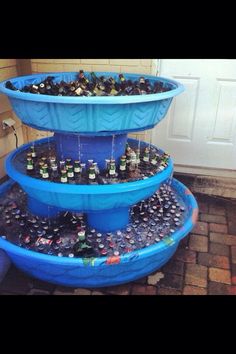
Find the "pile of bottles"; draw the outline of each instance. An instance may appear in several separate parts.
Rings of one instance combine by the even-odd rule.
[[[117,81],[112,77],[98,76],[93,72],[92,72],[86,76],[83,70],[80,70],[76,80],[68,82],[62,80],[59,82],[54,82],[55,77],[49,76],[41,82],[28,85],[26,85],[21,89],[19,89],[13,85],[11,81],[6,81],[6,88],[13,90],[35,94],[51,95],[56,96],[116,96],[137,95],[154,94],[168,91],[172,89],[167,84],[167,86],[161,81],[149,82],[151,81],[142,76],[137,80],[133,81],[125,78],[124,74],[119,74],[119,80]]]
[[[131,208],[130,215],[130,222],[125,229],[114,231],[116,232],[101,233],[94,229],[89,228],[86,223],[86,216],[82,213],[62,212],[56,217],[52,219],[31,215],[26,208],[26,195],[16,183],[4,197],[0,197],[0,235],[16,245],[30,250],[60,257],[89,257],[118,256],[133,251],[144,248],[159,242],[171,235],[183,225],[186,214],[185,207],[182,200],[176,194],[169,184],[163,184],[158,191],[151,197],[138,203]]]
[[[160,152],[158,149],[152,146],[143,148],[134,147],[132,148],[127,142],[125,152],[120,159],[118,167],[115,160],[111,158],[105,160],[106,169],[102,171],[99,170],[98,165],[94,160],[90,160],[86,163],[82,163],[79,159],[75,160],[68,158],[58,161],[55,152],[55,147],[50,149],[50,157],[48,150],[48,144],[44,142],[44,148],[43,144],[30,147],[30,151],[25,153],[25,169],[27,174],[32,177],[59,183],[80,184],[111,184],[129,182],[144,179],[150,177],[163,170],[168,166],[169,156],[167,153]]]

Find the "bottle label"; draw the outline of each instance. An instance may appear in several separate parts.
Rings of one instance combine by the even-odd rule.
[[[155,165],[157,164],[157,160],[153,159],[152,158],[151,162],[154,166]]]
[[[72,172],[68,172],[68,177],[74,177],[74,173]]]
[[[79,167],[74,167],[74,172],[79,173],[81,172],[81,168]]]
[[[115,175],[116,173],[116,171],[112,169],[110,169],[109,172],[110,175]]]
[[[42,176],[44,178],[48,178],[49,176],[49,174],[47,173],[43,173]]]
[[[32,152],[31,155],[32,157],[36,157],[36,153],[34,152]]]
[[[33,165],[27,165],[27,170],[33,170]]]
[[[142,161],[149,162],[149,157],[148,156],[144,156],[143,159],[144,160]]]
[[[125,171],[126,169],[126,165],[120,165],[120,169],[121,171]]]
[[[40,171],[39,171],[41,175],[43,174],[43,170],[41,168]]]
[[[89,174],[89,179],[95,180],[94,179],[96,178],[96,175],[94,174]]]
[[[67,181],[67,177],[61,177],[61,181],[62,183],[66,183]]]

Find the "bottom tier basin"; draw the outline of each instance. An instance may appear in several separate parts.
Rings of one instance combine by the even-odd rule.
[[[123,255],[106,257],[80,258],[58,257],[29,250],[18,246],[0,236],[0,249],[4,250],[16,267],[33,277],[52,283],[72,287],[78,287],[91,288],[110,286],[126,283],[145,276],[160,268],[172,257],[176,250],[180,241],[191,231],[195,224],[198,216],[198,208],[197,203],[194,197],[187,187],[173,178],[171,186],[176,194],[182,201],[185,207],[185,216],[183,226],[170,235],[166,236],[159,242],[150,246],[127,253]],[[3,194],[10,187],[10,183],[0,186],[0,194]]]

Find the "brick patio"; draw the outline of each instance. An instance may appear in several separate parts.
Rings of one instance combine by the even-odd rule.
[[[195,194],[200,209],[199,220],[194,230],[181,242],[177,251],[173,257],[166,265],[156,272],[149,276],[128,284],[119,286],[97,289],[91,289],[69,288],[54,285],[28,277],[12,266],[0,286],[0,294],[23,295],[47,295],[51,294],[56,295],[236,295],[236,204],[230,201]]]

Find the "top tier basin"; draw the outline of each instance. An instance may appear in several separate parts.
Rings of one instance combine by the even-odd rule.
[[[48,130],[58,132],[70,132],[88,134],[107,135],[121,133],[125,133],[153,128],[157,124],[164,118],[174,97],[184,91],[183,85],[173,80],[149,75],[145,75],[145,78],[149,79],[151,83],[158,81],[164,82],[164,86],[170,88],[170,91],[154,94],[126,96],[113,96],[75,97],[44,95],[40,95],[10,90],[5,87],[6,81],[10,80],[18,89],[22,89],[26,85],[42,82],[48,76],[54,76],[55,82],[76,80],[77,72],[58,72],[56,73],[46,73],[17,77],[6,80],[0,83],[0,92],[7,95],[15,112],[22,121],[27,125],[40,130]],[[97,75],[112,76],[117,81],[119,73],[105,72],[96,72]],[[142,74],[133,74],[125,73],[125,78],[137,81]],[[84,72],[89,77],[90,73]]]

